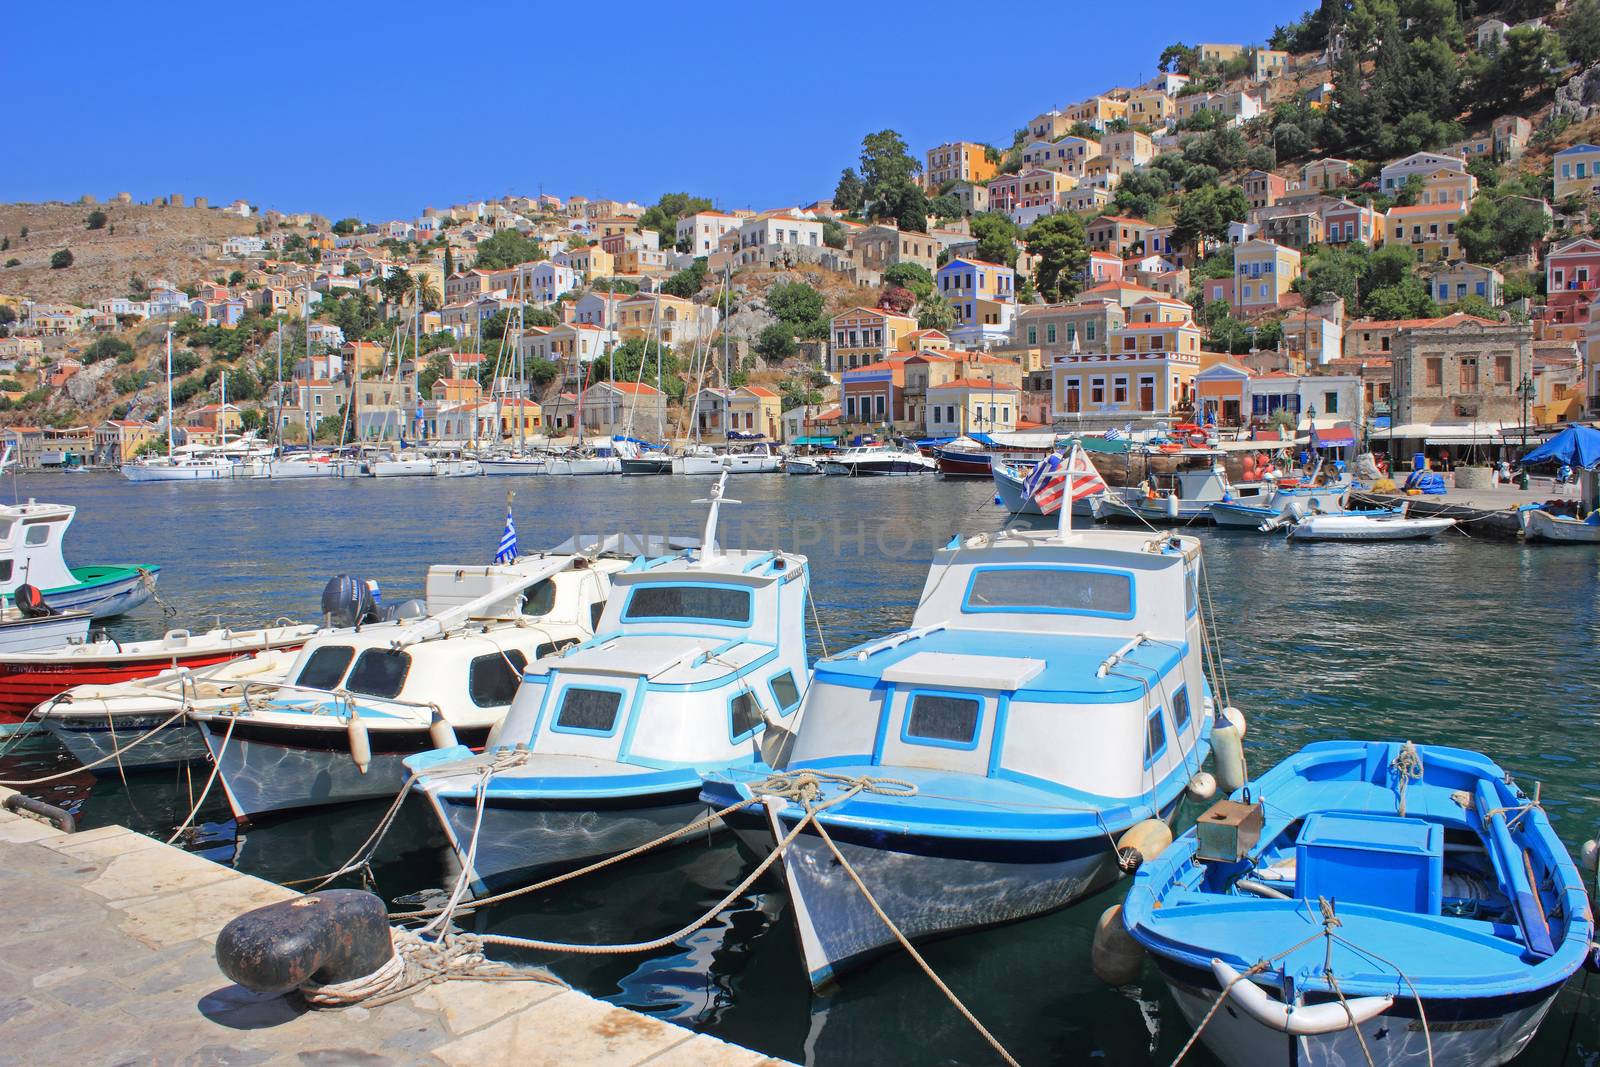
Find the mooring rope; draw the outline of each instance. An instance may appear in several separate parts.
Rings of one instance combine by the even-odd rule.
[[[89,763],[55,774],[27,781],[0,781],[0,786],[12,788],[25,788],[48,783],[75,775],[112,761],[162,730],[187,713],[187,706],[185,705],[151,729],[128,743],[115,749],[109,754]]]
[[[192,806],[188,815],[167,840],[165,844],[172,845],[177,841],[195,818],[206,800],[220,773],[221,761],[230,741],[235,726],[238,720],[238,716],[231,716],[221,744],[213,757],[213,766],[212,771],[199,797]]]
[[[321,984],[308,982],[298,990],[308,1005],[318,1009],[342,1009],[359,1004],[377,1006],[396,1000],[423,986],[447,980],[502,981],[535,981],[567,988],[566,983],[543,968],[519,967],[489,961],[483,953],[481,940],[471,935],[449,933],[434,939],[425,939],[415,932],[395,927],[391,932],[395,954],[379,970],[369,975],[342,983]]]

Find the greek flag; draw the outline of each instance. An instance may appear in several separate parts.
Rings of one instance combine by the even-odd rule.
[[[1120,439],[1123,432],[1114,427],[1106,429],[1103,435],[1103,439],[1110,441]]]
[[[493,563],[500,564],[514,562],[518,556],[517,536],[512,511],[508,505],[505,527]]]
[[[1053,452],[1038,463],[1030,472],[1025,479],[1023,485],[1023,496],[1024,500],[1032,499],[1036,493],[1040,490],[1054,472],[1059,468],[1062,458],[1060,454]]]

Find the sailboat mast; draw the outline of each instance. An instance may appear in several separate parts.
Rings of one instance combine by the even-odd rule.
[[[227,445],[226,418],[227,397],[226,384],[226,372],[222,372],[220,376],[220,403],[218,416],[221,435],[221,445],[224,449]]]
[[[174,447],[173,424],[174,418],[173,403],[172,334],[170,328],[166,335],[166,360],[168,409],[167,424],[167,433],[168,455],[170,459]]]

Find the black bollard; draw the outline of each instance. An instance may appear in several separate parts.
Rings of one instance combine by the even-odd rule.
[[[216,943],[216,957],[222,973],[239,985],[256,992],[283,993],[313,982],[326,985],[350,981],[375,973],[394,956],[385,902],[376,895],[360,890],[332,889],[261,907],[235,918],[221,931]]]

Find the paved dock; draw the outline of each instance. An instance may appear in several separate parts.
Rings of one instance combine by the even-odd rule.
[[[1501,540],[1516,540],[1521,533],[1517,511],[1521,506],[1553,500],[1568,501],[1575,507],[1579,504],[1579,491],[1576,485],[1558,486],[1549,478],[1534,478],[1527,491],[1503,484],[1468,489],[1451,487],[1442,495],[1408,495],[1398,489],[1391,493],[1357,492],[1352,498],[1359,503],[1377,506],[1406,502],[1411,517],[1447,517],[1456,519],[1462,531],[1470,536]]]
[[[0,810],[0,890],[6,921],[0,931],[0,1064],[54,1063],[85,1067],[131,1064],[329,1067],[427,1064],[445,1067],[570,1067],[573,1063],[609,1067],[781,1067],[781,1061],[590,997],[582,992],[540,982],[448,981],[381,1007],[311,1011],[296,997],[252,993],[227,981],[214,962],[214,939],[228,921],[247,910],[299,895],[115,825],[69,835],[33,819]]]

